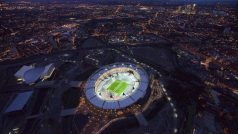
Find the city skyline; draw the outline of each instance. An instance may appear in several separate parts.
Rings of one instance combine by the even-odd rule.
[[[198,4],[193,2],[185,3],[171,3],[163,2],[159,4],[150,3],[112,2],[99,3],[63,2],[25,2],[0,2],[0,43],[0,133],[19,134],[96,134],[143,134],[147,133],[156,134],[205,134],[210,133],[233,134],[238,132],[238,41],[238,9],[234,5],[215,3]]]

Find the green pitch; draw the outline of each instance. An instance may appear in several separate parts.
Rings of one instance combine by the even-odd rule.
[[[128,86],[129,85],[125,82],[120,80],[117,80],[115,81],[106,89],[113,93],[115,93],[119,96],[122,95],[122,94]]]

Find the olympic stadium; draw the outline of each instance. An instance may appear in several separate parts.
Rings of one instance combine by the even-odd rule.
[[[104,109],[121,109],[129,106],[135,103],[140,99],[144,97],[146,93],[149,81],[148,76],[144,69],[133,64],[129,63],[114,63],[116,64],[112,64],[102,67],[99,69],[89,77],[86,83],[85,88],[85,94],[90,103],[97,107]]]

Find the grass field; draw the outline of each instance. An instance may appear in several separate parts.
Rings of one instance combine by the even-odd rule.
[[[128,83],[125,82],[120,80],[117,80],[115,81],[107,88],[110,92],[115,93],[119,96],[122,95],[122,94],[128,86]]]

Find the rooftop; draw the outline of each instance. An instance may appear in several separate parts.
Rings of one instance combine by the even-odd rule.
[[[11,112],[18,111],[22,110],[27,103],[31,96],[32,96],[33,92],[34,91],[27,91],[29,92],[18,93],[17,95],[7,108],[5,111],[5,113],[9,113]]]

